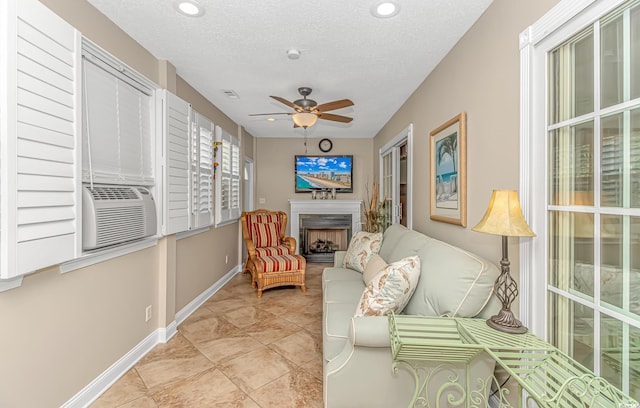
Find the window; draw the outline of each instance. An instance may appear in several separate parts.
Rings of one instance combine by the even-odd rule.
[[[532,69],[522,88],[531,100],[530,111],[523,103],[523,156],[525,160],[521,183],[527,192],[535,230],[539,236],[537,243],[524,244],[523,282],[532,302],[522,302],[527,317],[538,334],[546,333],[547,340],[636,399],[640,397],[640,75],[640,1],[573,2],[574,14],[568,13],[564,1],[527,32],[530,43],[523,48],[523,70]],[[537,305],[543,305],[544,313],[536,313]]]
[[[118,61],[87,41],[83,45],[83,103],[84,107],[83,120],[83,159],[82,164],[83,182],[96,183],[127,184],[152,186],[154,182],[153,161],[154,143],[154,113],[153,85],[149,80],[129,69],[122,66]]]
[[[216,177],[216,226],[223,225],[237,220],[240,216],[240,143],[238,139],[219,127],[216,127],[216,140],[222,144],[219,147],[221,164],[218,170],[219,174]]]
[[[163,204],[162,212],[163,234],[170,234],[208,227],[213,223],[213,183],[212,176],[214,123],[209,119],[191,108],[190,104],[170,92],[164,90],[159,93],[162,102],[163,132],[162,138],[163,176],[162,190]]]

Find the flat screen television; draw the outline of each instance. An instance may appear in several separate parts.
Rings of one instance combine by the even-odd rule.
[[[335,188],[337,192],[353,192],[353,187],[352,183],[353,175],[353,155],[295,155],[295,192],[308,192],[314,190],[330,190]]]

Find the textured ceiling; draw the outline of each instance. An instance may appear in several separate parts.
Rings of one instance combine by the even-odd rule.
[[[175,11],[172,0],[87,0],[159,59],[170,61],[176,68],[178,74],[233,120],[257,137],[303,137],[303,129],[293,129],[290,115],[278,115],[275,122],[266,122],[266,116],[250,117],[250,113],[291,112],[290,108],[271,99],[268,95],[276,95],[291,101],[301,98],[296,89],[304,85],[314,89],[310,97],[320,104],[339,99],[350,98],[356,105],[330,112],[355,118],[349,125],[322,120],[309,129],[309,138],[336,137],[372,138],[377,133],[486,9],[493,0],[397,0],[401,10],[396,16],[385,19],[374,18],[370,10],[381,0],[198,0],[206,9],[204,16],[196,18],[184,16]],[[299,60],[288,60],[286,50],[294,47],[302,52]],[[234,90],[240,98],[230,100],[222,90]]]

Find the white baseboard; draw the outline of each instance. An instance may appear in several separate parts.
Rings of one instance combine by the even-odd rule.
[[[165,328],[157,329],[160,330],[159,339],[160,337],[160,342],[165,343],[171,339],[178,332],[177,327],[178,329],[178,324],[175,319]]]
[[[63,408],[81,408],[86,407],[93,402],[148,353],[158,344],[165,343],[175,335],[178,331],[178,325],[182,322],[238,273],[242,271],[242,265],[237,265],[220,279],[176,314],[176,319],[165,328],[159,328],[155,330],[137,345],[85,387],[69,400],[60,407]]]
[[[161,331],[165,329],[156,329],[131,350],[69,400],[60,408],[75,408],[86,407],[94,401],[142,358],[158,344],[161,342]]]
[[[242,264],[237,265],[220,279],[202,293],[183,308],[176,313],[176,319],[177,325],[181,324],[185,320],[196,310],[220,289],[237,274],[242,271]]]

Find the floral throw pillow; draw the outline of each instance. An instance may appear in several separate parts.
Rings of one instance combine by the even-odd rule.
[[[360,272],[363,272],[369,260],[373,255],[378,253],[380,249],[383,237],[382,233],[371,233],[362,231],[358,231],[353,235],[344,258],[343,266]]]
[[[404,308],[409,301],[418,283],[420,276],[420,258],[417,256],[411,256],[390,264],[377,275],[373,279],[367,286],[363,293],[356,311],[355,316],[382,316],[387,315],[391,312],[397,313],[401,313]]]

